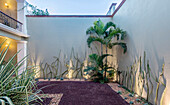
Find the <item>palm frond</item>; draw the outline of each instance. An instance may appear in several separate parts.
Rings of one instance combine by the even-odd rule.
[[[108,80],[106,76],[106,72],[107,72],[109,73],[109,75],[114,73],[112,68],[108,67],[107,63],[107,58],[104,64],[103,60],[105,57],[106,59],[108,55],[109,56],[113,56],[108,54],[107,54],[103,54],[103,44],[106,45],[106,53],[107,53],[107,47],[111,48],[116,45],[120,45],[124,50],[124,54],[127,50],[127,48],[126,43],[118,42],[112,42],[112,39],[116,36],[118,41],[121,37],[121,41],[122,39],[123,41],[126,36],[126,32],[121,29],[116,27],[116,26],[113,22],[109,22],[104,25],[104,24],[99,18],[99,20],[94,22],[94,26],[87,29],[86,34],[91,34],[88,38],[87,41],[88,47],[90,48],[91,43],[96,41],[101,43],[101,55],[103,56],[96,55],[98,54],[93,54],[88,57],[91,59],[91,63],[90,61],[92,67],[95,67],[99,70],[94,71],[92,77],[96,76],[97,78],[94,79],[94,81],[98,81],[104,83],[102,82],[107,82]],[[93,33],[97,34],[96,35],[92,35],[92,32]],[[105,72],[104,77],[103,76],[103,72]],[[108,70],[112,70],[109,72],[108,72]]]
[[[90,54],[92,55],[89,55],[90,60],[97,61],[99,59],[99,55],[95,54]]]
[[[111,29],[109,31],[109,35],[108,36],[110,39],[114,37],[118,37],[117,38],[118,41],[121,36],[121,40],[124,40],[126,36],[126,31],[121,30],[123,29],[117,28],[113,30],[114,29]]]
[[[98,65],[96,66],[102,67],[103,66],[103,62],[104,58],[108,57],[109,56],[113,56],[110,54],[104,54],[100,56],[96,54],[92,54],[90,55],[89,56],[90,60],[96,63]]]
[[[88,47],[90,48],[91,43],[95,41],[99,42],[103,44],[105,44],[104,40],[102,38],[95,36],[89,36],[87,40]]]
[[[87,72],[92,70],[93,71],[97,70],[96,69],[96,67],[87,67],[87,69],[84,69],[84,72]]]
[[[105,24],[107,25],[104,26],[104,31],[105,33],[108,29],[114,27],[112,28],[116,28],[116,24],[113,23],[113,22],[109,22]]]
[[[99,35],[100,36],[104,34],[104,29],[103,31],[104,27],[104,23],[99,19],[99,20],[94,22],[94,29],[98,36]]]
[[[98,61],[100,65],[102,64],[103,64],[103,59],[109,56],[113,56],[110,54],[104,54],[100,56],[99,55]],[[101,64],[100,64],[100,63],[101,63]]]
[[[87,36],[89,34],[92,35],[90,34],[95,34],[96,33],[93,27],[91,27],[87,29],[86,32]]]
[[[121,34],[121,40],[124,40],[125,39],[127,35],[126,31],[122,31]]]
[[[120,42],[116,42],[114,43],[109,43],[108,47],[111,48],[116,45],[120,45],[124,50],[124,53],[128,52],[127,51],[127,47],[126,43]]]

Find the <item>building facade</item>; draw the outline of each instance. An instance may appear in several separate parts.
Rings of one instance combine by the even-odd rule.
[[[16,58],[15,59],[16,61],[20,61],[23,57],[27,55],[27,40],[29,37],[29,35],[27,35],[26,25],[25,16],[25,8],[23,8],[24,6],[25,1],[23,0],[1,0],[0,3],[0,39],[1,43],[5,40],[6,40],[2,47],[3,48],[9,45],[10,44],[6,59],[4,60],[6,61],[16,53],[19,51],[20,51]],[[24,69],[26,66],[26,60],[22,68]],[[22,72],[22,70],[19,71]]]

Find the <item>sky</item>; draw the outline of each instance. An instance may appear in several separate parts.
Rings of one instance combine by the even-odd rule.
[[[48,9],[48,10],[51,16],[52,15],[106,15],[107,11],[108,13],[109,8],[113,2],[114,3],[120,2],[120,0],[28,0],[26,1],[33,5],[38,7],[36,8],[38,8],[43,10]]]

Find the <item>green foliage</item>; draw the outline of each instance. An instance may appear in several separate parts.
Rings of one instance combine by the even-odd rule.
[[[32,12],[33,15],[44,15],[48,16],[49,14],[48,10],[46,9],[45,11],[38,9],[34,8]]]
[[[124,53],[126,53],[127,49],[126,43],[125,43],[118,41],[119,39],[124,40],[126,36],[126,32],[121,29],[117,27],[116,26],[113,22],[109,22],[104,25],[104,24],[99,18],[99,20],[94,22],[94,26],[91,27],[87,29],[86,34],[89,35],[90,35],[87,40],[88,47],[90,48],[91,44],[92,43],[96,41],[100,43],[101,43],[101,57],[103,54],[103,45],[107,46],[106,47],[106,55],[107,53],[107,48],[111,48],[110,49],[114,46],[117,45],[121,46],[124,50]],[[113,42],[112,38],[117,37],[117,42]],[[107,70],[105,69],[104,77],[106,78],[106,74]],[[107,64],[107,56],[106,58],[106,66]],[[102,69],[103,71],[103,66]]]
[[[114,28],[116,28],[116,25],[112,22],[108,22],[109,23],[105,23],[107,24],[105,25],[103,30],[104,30],[105,33],[111,26]]]
[[[108,78],[104,78],[104,76],[105,70],[109,75],[110,77],[113,73],[114,75],[115,69],[112,67],[108,67],[108,65],[102,61],[107,57],[109,56],[113,56],[109,54],[104,54],[101,56],[100,56],[96,54],[91,54],[90,56],[89,54],[90,63],[89,61],[90,65],[87,67],[88,68],[84,70],[84,72],[88,72],[88,75],[89,73],[91,77],[90,79],[96,82],[104,83],[109,81]]]
[[[3,105],[9,104],[10,105],[14,105],[12,101],[9,97],[4,96],[0,96],[0,104]]]
[[[22,8],[28,7],[32,9],[32,10],[27,12],[29,12],[29,15],[47,15],[48,17],[49,13],[47,9],[45,11],[40,9],[37,9],[37,6],[32,6],[34,5],[27,3],[29,2],[26,2],[26,6]]]
[[[103,44],[105,44],[104,40],[96,36],[89,36],[87,40],[88,47],[90,48],[91,43],[94,43],[92,42],[97,41]]]
[[[112,42],[112,40],[114,37],[118,37],[117,38],[118,41],[120,37],[121,40],[124,40],[126,36],[126,32],[121,29],[117,27],[116,26],[113,22],[110,22],[106,23],[106,25],[104,25],[104,24],[99,18],[99,20],[94,22],[94,26],[91,27],[87,29],[86,34],[89,35],[90,35],[87,40],[88,46],[89,48],[91,44],[91,43],[95,41],[100,42],[100,43],[105,45],[111,49],[112,47],[116,45],[120,45],[124,50],[124,54],[127,50],[127,48],[126,43],[120,42]]]
[[[14,59],[17,55],[20,52],[18,52],[5,63],[3,63],[7,53],[10,45],[7,47],[3,48],[1,52],[0,53],[0,99],[2,103],[3,101],[1,100],[6,100],[5,102],[9,103],[7,104],[11,103],[10,98],[14,104],[26,104],[28,105],[30,102],[35,101],[38,99],[42,101],[42,100],[37,94],[42,91],[41,90],[37,90],[36,87],[36,83],[34,79],[34,77],[35,73],[33,71],[37,68],[33,67],[29,67],[25,68],[25,70],[20,74],[18,74],[18,71],[22,69],[21,68],[24,63],[24,62],[27,58],[28,57],[24,57],[20,62],[19,60],[17,64],[13,64]],[[1,48],[3,44],[5,41],[1,43],[0,48]]]
[[[121,47],[125,50],[122,52],[126,53],[127,52],[127,48],[126,43],[120,42],[116,42],[114,43],[110,43],[109,42],[108,47],[111,48],[116,45],[122,46]]]

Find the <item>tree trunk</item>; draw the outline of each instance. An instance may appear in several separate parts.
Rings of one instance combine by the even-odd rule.
[[[105,73],[104,77],[106,80],[106,73],[107,71],[106,66],[105,69]],[[106,55],[107,53],[107,43],[106,45]],[[107,65],[107,56],[106,59],[106,65],[105,66]]]
[[[103,46],[101,42],[101,57],[103,54]],[[103,64],[102,66],[102,71],[103,69]],[[103,74],[102,73],[102,75],[103,75]],[[104,81],[104,78],[103,79]]]
[[[103,46],[101,42],[101,57],[103,54]]]

